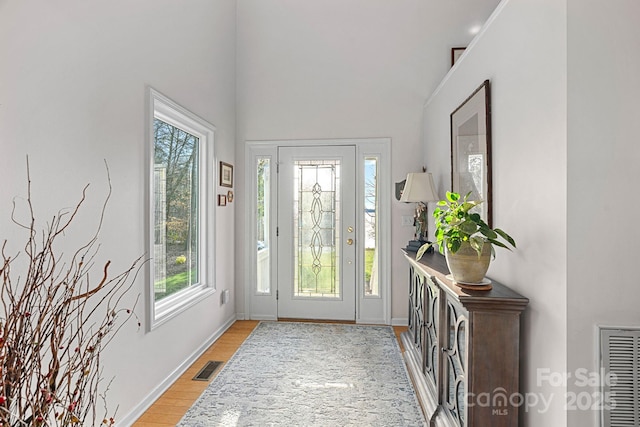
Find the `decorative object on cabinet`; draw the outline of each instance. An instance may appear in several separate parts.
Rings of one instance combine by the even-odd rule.
[[[492,184],[491,171],[491,123],[490,100],[490,85],[488,79],[450,115],[451,135],[451,149],[452,191],[461,194],[472,193],[472,199],[483,201],[481,216],[487,224],[492,225],[492,199],[491,188]]]
[[[233,187],[233,167],[231,164],[220,161],[220,173],[219,182],[221,186],[228,187]]]
[[[229,190],[227,193],[227,201],[230,203],[232,203],[234,198],[234,194],[232,190]]]
[[[226,206],[227,202],[227,199],[225,195],[220,195],[219,193],[218,198],[218,206]]]
[[[466,48],[464,47],[455,47],[451,49],[451,65],[453,68],[453,66],[464,52]]]
[[[408,330],[400,336],[405,350],[404,357],[420,403],[431,427],[509,427],[518,425],[519,387],[520,317],[529,300],[499,282],[493,281],[493,290],[486,292],[460,289],[447,277],[448,271],[444,257],[437,253],[427,254],[418,262],[413,254],[403,250],[409,266],[409,307]]]
[[[435,238],[440,253],[444,254],[453,279],[460,284],[467,285],[488,285],[487,281],[484,277],[489,266],[490,260],[495,257],[494,245],[508,249],[516,247],[515,240],[503,230],[498,228],[491,229],[476,210],[483,203],[480,201],[468,200],[469,193],[462,200],[458,193],[446,192],[446,200],[440,200],[433,214],[436,226]],[[416,258],[419,261],[424,254],[434,243],[427,243],[417,251]]]
[[[406,183],[401,196],[400,201],[410,203],[417,203],[414,219],[415,232],[414,236],[414,240],[410,240],[407,246],[407,250],[415,252],[422,246],[430,243],[428,240],[428,230],[427,226],[428,222],[427,203],[431,201],[436,201],[438,198],[433,181],[432,174],[424,172],[422,173],[408,173]]]

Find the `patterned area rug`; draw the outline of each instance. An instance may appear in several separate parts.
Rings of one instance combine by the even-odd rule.
[[[261,322],[177,425],[182,427],[253,426],[356,426],[397,427],[426,425],[407,373],[393,329],[387,326],[361,326],[357,325],[272,322]]]

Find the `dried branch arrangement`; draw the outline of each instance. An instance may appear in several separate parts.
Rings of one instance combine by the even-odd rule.
[[[60,211],[38,231],[31,196],[31,179],[27,163],[28,196],[25,203],[31,217],[24,221],[16,219],[16,202],[13,209],[12,221],[27,232],[24,250],[12,256],[6,253],[7,241],[3,243],[0,264],[0,378],[0,422],[2,426],[69,426],[114,425],[115,411],[109,412],[105,398],[111,382],[102,378],[101,354],[116,334],[132,316],[137,320],[134,311],[139,295],[131,308],[120,308],[123,298],[131,289],[143,263],[142,257],[135,260],[126,271],[114,275],[109,272],[110,260],[103,264],[97,260],[98,238],[111,192],[111,182],[107,166],[109,191],[102,207],[97,228],[92,236],[68,258],[62,251],[60,241],[63,236],[71,234],[72,224],[85,200],[88,185],[84,187],[80,200],[74,208]],[[95,275],[90,275],[95,267],[99,269]]]

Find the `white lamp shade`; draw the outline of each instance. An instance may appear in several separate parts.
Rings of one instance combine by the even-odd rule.
[[[425,203],[439,200],[436,192],[431,173],[409,173],[407,176],[406,183],[399,202],[423,202]]]

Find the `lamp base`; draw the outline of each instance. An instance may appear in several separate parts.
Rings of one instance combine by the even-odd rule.
[[[431,243],[430,241],[424,240],[410,240],[407,245],[408,246],[404,249],[408,252],[416,252],[425,244]],[[433,253],[434,251],[433,245],[427,249],[426,253]]]

